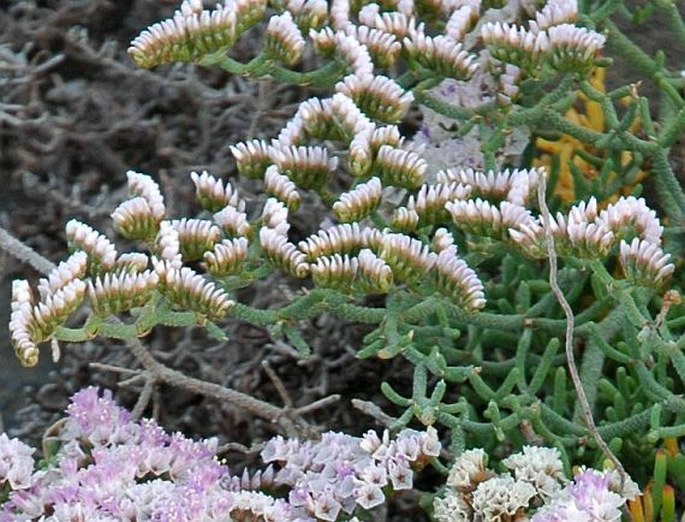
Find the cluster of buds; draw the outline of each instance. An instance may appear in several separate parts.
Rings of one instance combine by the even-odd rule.
[[[129,53],[140,67],[151,68],[165,63],[198,61],[203,57],[214,52],[230,49],[240,35],[262,19],[266,10],[266,0],[225,0],[211,10],[204,10],[201,0],[184,0],[172,18],[152,25],[131,42]]]
[[[533,72],[548,67],[560,72],[575,71],[588,71],[593,65],[594,59],[605,43],[606,38],[601,34],[574,25],[578,13],[576,0],[552,0],[537,14],[535,21],[530,21],[527,29],[519,25],[500,22],[491,22],[482,26],[481,33],[483,40],[494,57]]]
[[[620,198],[600,211],[595,197],[572,207],[566,215],[560,212],[555,216],[550,216],[550,227],[555,240],[556,249],[563,256],[585,259],[604,259],[618,248],[619,252],[618,259],[627,280],[640,285],[659,288],[663,286],[675,270],[675,265],[669,261],[671,255],[664,252],[661,245],[663,229],[655,212],[648,207],[643,199],[631,196]],[[533,217],[528,213],[526,218],[509,228],[510,238],[525,254],[545,259],[547,252],[545,232],[541,217]]]
[[[27,281],[14,281],[10,327],[11,339],[20,361],[27,366],[36,365],[38,358],[38,344],[47,341],[55,341],[58,332],[85,300],[94,317],[105,318],[127,312],[153,302],[156,294],[163,296],[173,308],[196,312],[198,321],[225,318],[233,304],[226,293],[209,280],[183,264],[189,261],[204,260],[208,273],[224,275],[235,272],[239,263],[247,257],[247,240],[244,236],[222,239],[226,228],[207,220],[194,219],[166,220],[164,203],[158,186],[148,175],[128,172],[128,185],[130,198],[117,207],[112,216],[116,229],[129,239],[145,241],[151,250],[152,256],[141,252],[119,253],[110,240],[89,226],[76,220],[69,221],[66,226],[66,236],[72,255],[37,284],[38,298]],[[212,209],[222,202],[240,215],[238,208],[244,208],[244,203],[229,186],[225,187],[205,172],[201,177],[194,174],[199,200]],[[232,228],[245,231],[245,226],[239,224]],[[141,211],[131,212],[135,207]]]
[[[439,225],[451,218],[455,227],[471,235],[489,237],[511,243],[528,256],[543,259],[547,257],[547,242],[542,217],[534,215],[528,207],[545,170],[534,168],[499,172],[481,172],[471,169],[450,169],[438,172],[437,183],[422,185],[415,195],[409,196],[407,206],[395,208],[392,225],[406,233],[415,232],[425,227]],[[619,253],[619,261],[627,280],[638,284],[660,288],[668,279],[676,268],[661,246],[663,229],[654,210],[650,209],[643,198],[622,197],[601,211],[595,198],[575,205],[566,213],[560,212],[550,218],[550,226],[555,242],[555,247],[560,256],[587,259],[604,259],[615,253]]]

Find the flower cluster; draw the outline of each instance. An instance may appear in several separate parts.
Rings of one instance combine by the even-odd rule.
[[[280,471],[269,467],[251,475],[234,476],[216,459],[217,439],[193,441],[178,433],[168,434],[152,420],[134,421],[129,412],[115,404],[109,391],[101,394],[93,387],[78,391],[73,397],[59,435],[60,447],[47,469],[34,471],[33,450],[15,439],[0,435],[0,480],[9,484],[9,499],[0,508],[0,520],[40,519],[45,521],[82,520],[182,520],[188,521],[257,520],[276,522],[309,522],[338,520],[338,514],[370,509],[384,502],[390,484],[394,490],[411,489],[413,473],[439,454],[440,444],[433,429],[423,432],[403,430],[393,440],[385,433],[382,440],[371,433],[359,438],[327,431],[319,442],[306,442],[278,437],[268,442],[262,454],[265,461],[280,463]],[[272,496],[260,490],[278,491],[278,496]],[[280,498],[284,491],[288,500]]]
[[[543,168],[484,173],[473,169],[450,169],[437,172],[437,183],[423,184],[415,194],[409,196],[407,206],[395,208],[392,226],[407,232],[416,231],[422,227],[441,224],[451,217],[456,227],[474,236],[484,236],[510,242],[528,256],[539,258],[547,258],[547,245],[542,217],[533,215],[529,208],[541,176],[547,175]],[[549,220],[555,241],[555,248],[560,255],[585,259],[604,259],[613,253],[619,253],[618,258],[626,279],[638,284],[659,288],[669,279],[676,267],[661,247],[663,230],[655,211],[649,208],[643,198],[622,197],[601,210],[595,197],[574,206],[566,213],[559,212]]]
[[[367,511],[384,503],[388,492],[412,489],[414,471],[422,468],[433,458],[438,456],[441,448],[435,429],[429,428],[425,433],[407,429],[399,433],[396,439],[391,440],[386,430],[380,439],[372,430],[361,439],[343,434],[330,432],[323,434],[320,441],[306,442],[278,437],[268,443],[261,454],[264,461],[278,463],[281,468],[274,474],[274,485],[290,487],[289,500],[291,505],[303,508],[319,520],[335,521],[342,512],[351,515],[359,508]]]
[[[559,71],[580,71],[587,70],[592,66],[594,58],[604,45],[606,38],[596,32],[573,25],[577,17],[577,4],[575,0],[551,0],[536,16],[535,21],[530,21],[528,29],[518,25],[501,22],[489,22],[483,26],[481,32],[483,39],[493,56],[505,62],[510,63],[531,71],[547,66]]]
[[[14,281],[10,327],[11,339],[20,362],[28,366],[36,365],[38,358],[38,344],[54,339],[57,332],[85,300],[95,317],[105,318],[153,303],[156,293],[163,296],[172,307],[196,313],[200,324],[206,317],[214,320],[224,318],[234,304],[227,294],[213,282],[183,263],[204,259],[210,273],[228,274],[236,271],[238,262],[246,257],[247,239],[238,233],[249,233],[249,224],[240,221],[244,204],[230,186],[225,187],[205,173],[201,176],[193,175],[200,201],[210,206],[225,204],[216,223],[207,220],[191,219],[167,220],[163,198],[157,184],[147,175],[129,171],[127,175],[130,198],[119,205],[111,215],[116,229],[127,238],[152,243],[151,255],[140,252],[119,253],[111,241],[89,226],[76,220],[69,221],[66,226],[67,242],[73,254],[37,284],[38,298],[27,281]],[[231,239],[223,239],[226,229],[238,236]],[[225,214],[231,208],[233,220]]]
[[[482,520],[528,520],[527,515],[534,512],[531,522],[556,522],[575,520],[620,521],[620,509],[626,502],[639,494],[637,487],[628,477],[624,490],[619,490],[619,473],[610,471],[581,470],[572,482],[568,481],[564,473],[559,451],[555,448],[525,446],[521,452],[512,455],[502,461],[508,472],[499,475],[487,468],[487,454],[481,449],[468,450],[458,456],[449,472],[445,494],[434,501],[435,517],[440,522],[468,522]]]

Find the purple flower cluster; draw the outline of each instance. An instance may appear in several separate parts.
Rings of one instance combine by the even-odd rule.
[[[168,434],[152,420],[134,421],[129,412],[116,405],[109,390],[100,395],[97,388],[86,388],[73,396],[59,437],[62,445],[47,469],[34,471],[33,450],[15,439],[0,435],[0,483],[10,487],[9,498],[0,508],[0,522],[36,520],[46,521],[85,520],[90,522],[141,521],[154,520],[158,522],[248,520],[268,522],[308,522],[336,520],[340,512],[351,514],[356,507],[371,508],[386,500],[382,488],[391,485],[394,490],[412,488],[413,469],[439,453],[440,447],[435,431],[419,432],[404,430],[392,441],[386,433],[382,441],[374,434],[367,434],[363,439],[332,432],[325,433],[319,442],[304,442],[278,437],[268,442],[263,453],[265,462],[278,462],[280,468],[275,474],[271,466],[253,475],[234,476],[216,459],[217,439],[193,441],[178,433]],[[280,497],[289,495],[288,500],[267,494],[259,489],[272,488]]]
[[[553,500],[538,511],[532,518],[530,522],[563,522],[571,520],[581,522],[617,522],[621,520],[621,509],[627,500],[636,497],[639,493],[634,483],[628,479],[624,491],[619,493],[617,485],[617,473],[607,472],[602,472],[592,469],[585,469],[574,477],[574,481],[568,484]]]
[[[293,506],[301,507],[319,520],[336,521],[341,512],[352,515],[358,507],[367,510],[383,504],[386,499],[383,488],[395,491],[412,489],[414,468],[420,468],[430,459],[439,455],[441,447],[435,428],[428,428],[426,432],[404,429],[393,441],[386,430],[382,440],[371,430],[361,439],[343,434],[331,432],[324,433],[320,441],[301,441],[277,437],[271,440],[262,452],[262,459],[266,462],[277,462],[282,466],[273,479],[276,485],[290,486],[289,502]]]

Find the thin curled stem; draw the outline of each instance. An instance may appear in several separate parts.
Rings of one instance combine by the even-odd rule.
[[[564,312],[566,318],[565,341],[565,350],[568,368],[579,402],[582,416],[588,430],[595,440],[602,453],[610,460],[619,473],[621,482],[621,489],[623,489],[626,479],[626,473],[623,466],[604,440],[599,432],[594,420],[589,402],[579,375],[573,351],[573,341],[575,317],[571,308],[558,283],[558,261],[556,253],[549,209],[546,202],[546,177],[542,175],[538,187],[537,195],[544,229],[550,268],[549,280],[551,288]]]

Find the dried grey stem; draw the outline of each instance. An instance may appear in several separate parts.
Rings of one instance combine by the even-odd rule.
[[[17,239],[1,226],[0,228],[0,248],[12,256],[21,261],[28,264],[38,271],[44,274],[48,274],[55,268],[54,264]]]
[[[154,378],[148,378],[145,382],[143,389],[142,389],[134,407],[131,412],[134,419],[138,419],[142,416],[150,401],[156,384]]]
[[[351,403],[354,408],[373,418],[382,426],[388,428],[395,423],[397,419],[384,413],[375,403],[358,399],[352,399]]]
[[[287,408],[291,408],[294,406],[291,398],[287,391],[285,386],[280,378],[276,373],[267,360],[262,361],[262,366],[265,371],[276,388],[276,389],[284,404]]]
[[[553,233],[551,226],[551,217],[546,201],[546,178],[543,174],[538,185],[537,196],[544,229],[550,268],[549,283],[566,317],[565,340],[565,352],[569,373],[578,397],[584,422],[600,449],[611,462],[619,473],[621,481],[621,489],[625,486],[626,474],[625,469],[601,436],[595,423],[589,402],[579,375],[573,351],[573,335],[575,324],[575,318],[571,307],[560,287],[558,281],[558,266]]]

